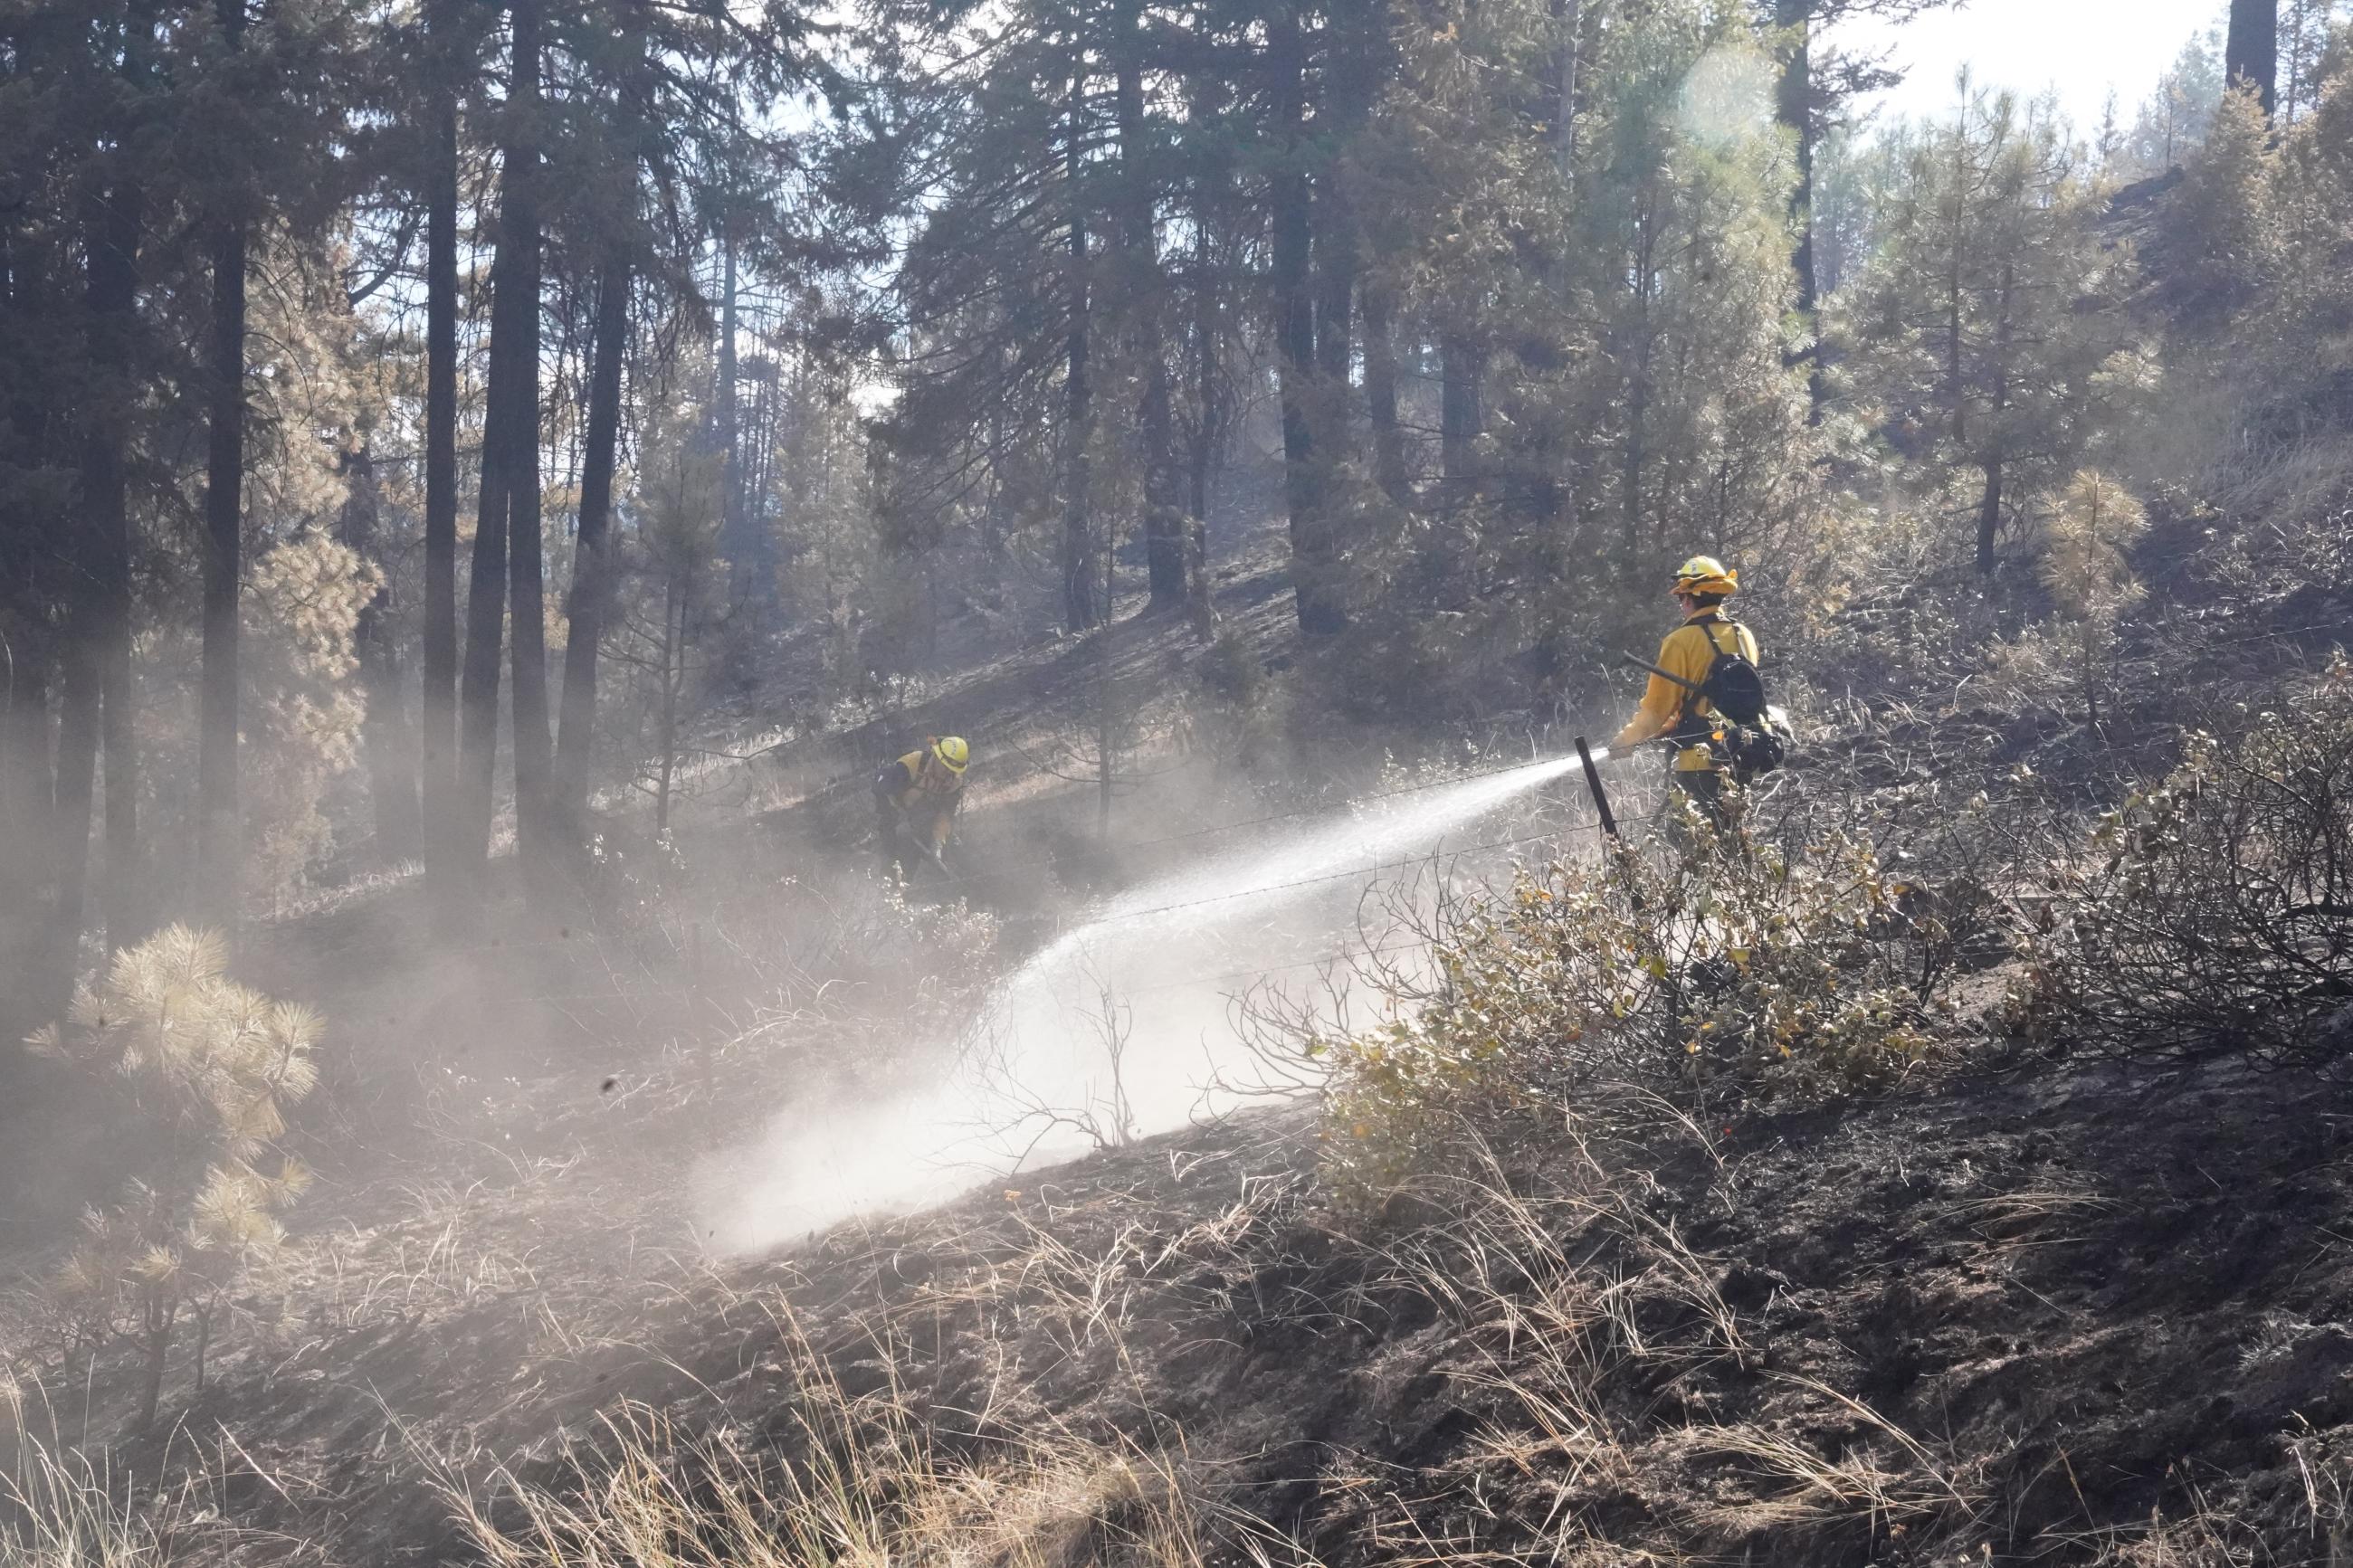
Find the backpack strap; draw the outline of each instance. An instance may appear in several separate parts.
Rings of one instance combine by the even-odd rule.
[[[1716,660],[1739,652],[1736,623],[1723,616],[1719,610],[1711,609],[1706,615],[1686,621],[1685,626],[1700,628],[1711,650],[1709,668],[1702,673],[1700,683],[1704,685]],[[1699,690],[1685,689],[1676,728],[1672,733],[1679,737],[1688,734],[1698,735],[1711,731],[1713,727],[1704,723],[1698,713],[1698,708],[1705,699]],[[1712,629],[1717,626],[1736,627],[1736,642],[1731,649],[1725,648],[1714,637]]]

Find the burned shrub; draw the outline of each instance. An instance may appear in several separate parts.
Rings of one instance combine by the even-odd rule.
[[[2353,668],[2341,658],[2294,712],[2263,712],[2242,742],[2227,748],[2208,733],[2190,736],[2186,761],[2161,784],[2136,793],[2096,822],[2085,848],[2053,866],[2040,931],[2001,1016],[2013,1035],[2032,1044],[2145,1058],[2236,1053],[2273,1065],[2315,1065],[2343,1054],[2345,1031],[2322,1026],[2353,996]]]

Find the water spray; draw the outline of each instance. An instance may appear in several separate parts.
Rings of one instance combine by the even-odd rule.
[[[1582,750],[1377,798],[1365,810],[1282,826],[1128,889],[1035,953],[1002,982],[952,1048],[953,1062],[936,1081],[883,1100],[861,1094],[833,1104],[797,1104],[778,1116],[760,1147],[707,1163],[697,1173],[703,1238],[716,1251],[742,1253],[777,1246],[848,1217],[911,1210],[1089,1151],[1113,1121],[1119,1137],[1165,1132],[1235,1103],[1216,1087],[1259,1072],[1229,1015],[1235,994],[1285,970],[1337,966],[1375,954],[1385,963],[1410,961],[1409,952],[1360,925],[1366,885],[1430,862],[1445,852],[1449,834],[1548,782],[1608,758],[1608,751]],[[1124,1030],[1116,1054],[1107,1051],[1107,1028]],[[1506,849],[1512,842],[1463,846],[1464,851]]]

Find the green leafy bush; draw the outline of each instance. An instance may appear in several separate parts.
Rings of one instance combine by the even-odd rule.
[[[1737,826],[1716,833],[1686,809],[1679,826],[1687,849],[1673,857],[1619,853],[1603,865],[1522,872],[1508,894],[1451,911],[1437,933],[1428,981],[1379,1027],[1348,1038],[1309,1038],[1306,1052],[1328,1066],[1326,1141],[1344,1194],[1372,1200],[1414,1173],[1445,1163],[1466,1129],[1486,1134],[1518,1113],[1553,1104],[1596,1072],[1667,1087],[1737,1079],[1752,1091],[1835,1092],[1891,1080],[1952,1031],[1950,934],[1862,838],[1834,831],[1785,848]]]
[[[26,1042],[36,1053],[63,1060],[123,1090],[138,1135],[120,1202],[86,1216],[86,1237],[54,1281],[55,1303],[77,1337],[92,1347],[123,1337],[141,1342],[147,1353],[141,1425],[152,1424],[174,1331],[185,1316],[197,1324],[196,1383],[216,1310],[245,1268],[278,1248],[285,1237],[278,1216],[308,1185],[305,1170],[276,1146],[285,1129],[283,1110],[311,1090],[317,1077],[311,1053],[322,1026],[317,1015],[301,1005],[276,1001],[225,977],[226,946],[216,933],[176,925],[117,955],[97,984],[79,990],[66,1022],[43,1028]]]

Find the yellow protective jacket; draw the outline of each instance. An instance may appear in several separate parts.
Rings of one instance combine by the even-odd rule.
[[[1762,665],[1757,640],[1748,627],[1722,619],[1720,606],[1698,610],[1664,639],[1654,663],[1662,669],[1695,684],[1703,679],[1717,654],[1738,652],[1753,664]],[[1611,743],[1613,751],[1624,749],[1663,735],[1689,733],[1715,716],[1712,705],[1687,689],[1653,674],[1650,678],[1639,710]],[[1712,771],[1718,766],[1718,759],[1704,740],[1684,746],[1675,758],[1677,772]]]
[[[904,810],[954,810],[960,802],[963,781],[960,775],[933,761],[928,751],[920,749],[904,755],[884,769],[876,788]]]
[[[933,760],[927,749],[918,749],[886,765],[875,782],[875,795],[902,814],[911,827],[928,839],[934,849],[944,849],[950,838],[954,818],[961,803],[962,777]]]

